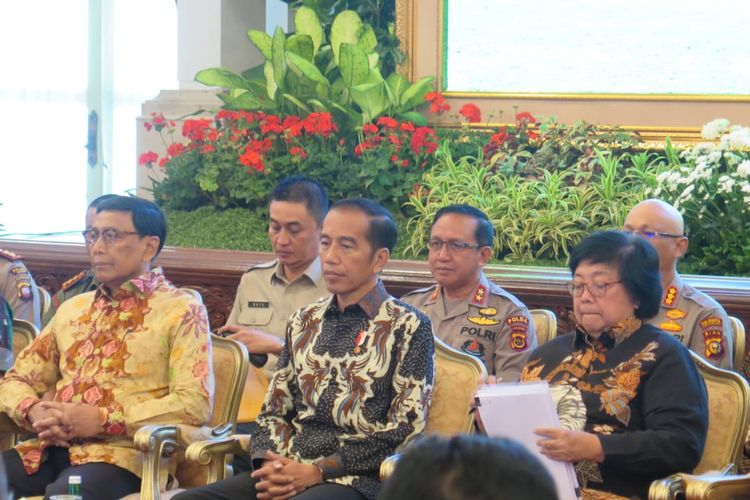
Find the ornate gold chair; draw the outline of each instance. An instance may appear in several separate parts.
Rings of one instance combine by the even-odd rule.
[[[734,352],[733,369],[739,372],[743,365],[745,354],[746,340],[744,324],[737,318],[729,315],[729,319],[733,335],[733,348]]]
[[[431,408],[429,413],[426,432],[448,435],[473,431],[474,417],[469,412],[470,403],[479,383],[480,378],[486,378],[487,374],[485,367],[477,358],[454,349],[435,337],[436,374]],[[225,456],[230,453],[246,452],[250,444],[250,436],[238,435],[227,438],[210,440],[191,444],[186,451],[186,458],[209,467],[209,483],[226,477],[227,471]],[[385,460],[381,466],[380,477],[388,477],[398,458],[398,454]]]
[[[47,289],[41,286],[37,286],[40,304],[40,317],[44,318],[44,317],[51,306],[51,296]]]
[[[475,357],[452,348],[439,339],[435,337],[435,348],[436,370],[433,397],[425,432],[447,436],[462,433],[473,432],[474,416],[469,411],[471,402],[476,391],[480,379],[486,378],[487,374],[484,364]],[[396,454],[383,461],[380,470],[380,476],[383,481],[391,475],[400,455]]]
[[[549,341],[557,336],[557,318],[553,312],[545,309],[530,309],[530,313],[533,321],[538,345],[541,345]]]
[[[725,474],[736,472],[750,421],[750,386],[744,378],[734,371],[722,370],[708,363],[698,356],[691,353],[706,384],[708,399],[709,427],[703,454],[700,462],[692,473],[707,481],[713,476],[715,483],[731,477],[720,477]],[[685,473],[678,473],[661,480],[654,481],[650,487],[649,498],[653,500],[674,499],[679,494],[686,494],[690,489],[689,485],[694,483],[690,478],[695,477]],[[691,488],[697,490],[698,486]]]

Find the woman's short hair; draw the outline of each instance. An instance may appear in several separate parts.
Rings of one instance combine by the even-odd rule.
[[[557,498],[554,482],[542,463],[520,444],[508,439],[466,434],[447,437],[434,435],[426,436],[407,448],[397,463],[394,473],[383,486],[379,498],[394,500],[428,499],[433,500],[490,500],[499,498],[506,500],[545,500]]]
[[[600,231],[587,236],[571,252],[569,266],[571,273],[575,274],[576,270],[581,263],[586,262],[609,265],[617,269],[623,286],[632,300],[638,304],[635,315],[639,319],[646,320],[655,316],[659,310],[662,292],[659,269],[659,262],[657,253],[650,243],[637,236],[619,231]]]

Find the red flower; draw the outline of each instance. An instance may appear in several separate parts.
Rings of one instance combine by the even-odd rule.
[[[206,130],[210,128],[212,122],[208,119],[190,119],[183,122],[182,135],[193,141],[201,142],[201,141],[205,140]]]
[[[403,161],[402,159],[401,165],[404,169],[405,168],[409,165],[409,161],[406,159],[404,159]]]
[[[398,127],[398,122],[394,119],[390,117],[384,116],[378,119],[376,123],[381,126],[388,128],[394,129]]]
[[[283,122],[283,127],[287,132],[288,136],[293,137],[298,137],[302,134],[303,124],[302,120],[298,116],[290,115],[285,118]]]
[[[151,166],[151,164],[157,161],[159,157],[156,153],[150,151],[140,155],[138,162],[140,166],[146,165]]]
[[[443,95],[437,92],[430,92],[425,95],[425,101],[430,102],[430,112],[437,114],[441,114],[441,113],[450,109],[450,105],[446,103]]]
[[[185,147],[183,144],[179,143],[174,143],[167,147],[167,153],[168,153],[170,157],[176,157],[180,155],[185,152]]]
[[[263,160],[261,156],[258,152],[251,150],[248,146],[248,150],[239,158],[240,163],[247,167],[251,168],[261,173],[264,169]]]
[[[529,139],[536,139],[539,137],[539,133],[535,131],[531,130],[530,129],[527,133]]]
[[[367,135],[370,135],[378,133],[378,128],[376,125],[368,123],[363,126],[363,133]]]
[[[275,115],[269,115],[265,117],[265,118],[261,127],[261,134],[265,135],[270,133],[279,134],[283,132],[283,128],[280,121],[279,117]]]
[[[308,115],[305,119],[303,123],[304,130],[311,135],[319,135],[325,137],[327,137],[337,130],[336,126],[333,122],[331,114],[327,112],[315,112]]]
[[[207,144],[203,146],[200,151],[203,155],[204,154],[216,151],[216,148],[211,144]]]
[[[144,123],[144,127],[147,131],[151,131],[153,127],[153,126],[150,122],[146,122]]]
[[[527,112],[521,112],[516,115],[516,122],[519,124],[532,124],[537,123],[537,121],[531,113]]]
[[[393,163],[397,163],[399,160],[398,156],[394,154],[394,155],[390,156],[392,157],[390,158]]]
[[[306,152],[303,148],[298,146],[295,146],[290,149],[290,154],[293,156],[298,156],[302,159],[304,159],[308,156]]]
[[[159,161],[159,167],[164,168],[168,162],[169,160],[169,158],[168,157],[164,157],[160,160]]]
[[[388,138],[389,142],[397,147],[397,149],[401,149],[402,143],[398,136],[394,135],[389,135]]]
[[[400,126],[400,130],[404,132],[413,132],[415,131],[415,127],[413,123],[411,122],[403,122]]]
[[[481,112],[479,108],[475,105],[471,103],[467,103],[460,109],[459,113],[466,118],[468,122],[473,123],[481,121]]]
[[[507,141],[510,137],[507,131],[507,127],[501,127],[497,133],[493,134],[490,138],[490,143],[492,144],[501,145]]]

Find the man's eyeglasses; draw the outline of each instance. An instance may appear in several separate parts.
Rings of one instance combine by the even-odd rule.
[[[139,233],[131,231],[123,231],[109,228],[111,229],[106,229],[100,233],[94,229],[89,229],[82,232],[86,246],[93,246],[101,236],[103,242],[107,247],[115,244],[122,238],[127,235],[135,235]]]
[[[588,290],[591,295],[595,297],[604,297],[606,294],[608,289],[614,285],[622,283],[620,280],[607,283],[593,283],[589,284],[574,282],[570,282],[567,284],[567,288],[570,294],[574,297],[579,297],[583,295],[584,288]]]
[[[427,245],[429,251],[439,252],[444,245],[450,253],[459,253],[469,249],[477,249],[481,246],[477,243],[469,243],[459,240],[444,241],[439,239],[429,239]]]
[[[647,239],[660,238],[671,238],[676,239],[685,237],[683,235],[673,234],[661,232],[653,231],[628,230],[624,230],[624,232],[637,236],[641,236]]]

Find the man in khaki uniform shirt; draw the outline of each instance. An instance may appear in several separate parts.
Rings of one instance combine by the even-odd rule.
[[[733,353],[733,334],[726,312],[714,299],[683,282],[676,270],[677,261],[686,253],[688,246],[688,239],[684,234],[684,222],[680,213],[672,206],[660,200],[650,199],[637,204],[627,215],[624,226],[624,231],[642,236],[650,242],[658,252],[662,284],[664,294],[658,315],[651,319],[650,323],[672,334],[690,349],[714,365],[727,369],[732,369]]]
[[[283,347],[287,321],[291,313],[321,298],[330,296],[322,279],[320,261],[318,256],[321,226],[328,209],[328,198],[324,189],[314,180],[304,177],[291,177],[281,181],[271,194],[269,204],[269,237],[277,259],[267,263],[253,266],[242,276],[232,310],[226,324],[218,332],[246,345],[250,354],[268,354],[268,360],[264,367],[266,377],[270,379],[276,366],[277,357]],[[266,394],[250,394],[265,388],[267,380],[258,387],[257,379],[252,372],[248,376],[255,384],[247,384],[240,410],[238,432],[251,433],[254,429],[254,412]],[[235,472],[251,470],[250,460],[238,453],[234,461]]]
[[[22,319],[34,324],[37,328],[41,328],[41,307],[37,287],[30,273],[24,264],[21,256],[7,250],[0,249],[0,292],[11,308],[14,318]]]
[[[481,269],[491,258],[494,229],[484,213],[467,205],[453,205],[439,209],[431,227],[428,263],[437,284],[405,294],[401,299],[425,312],[430,318],[436,336],[453,347],[481,359],[494,379],[501,382],[516,382],[529,354],[537,345],[532,319],[527,308],[514,296],[488,280]]]

